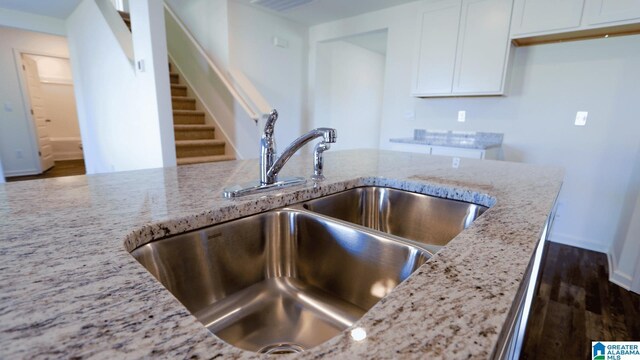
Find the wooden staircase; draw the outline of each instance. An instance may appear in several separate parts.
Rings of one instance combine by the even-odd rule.
[[[235,156],[227,154],[226,141],[215,138],[215,126],[206,123],[206,113],[199,110],[195,98],[190,96],[188,87],[180,82],[180,74],[173,71],[173,66],[169,63],[174,129],[177,161],[178,165],[234,160]],[[131,24],[128,13],[120,12],[121,17],[130,30]]]
[[[206,117],[205,112],[198,110],[195,98],[188,96],[188,90],[186,85],[180,84],[180,75],[172,70],[171,64],[169,64],[174,125],[174,129],[177,161],[178,165],[233,160],[236,158],[226,154],[226,144],[224,140],[217,139],[215,135],[215,126],[206,123]]]

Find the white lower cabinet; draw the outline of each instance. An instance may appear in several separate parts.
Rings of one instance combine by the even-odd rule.
[[[472,149],[453,147],[434,146],[418,144],[398,143],[391,142],[389,148],[390,150],[407,152],[436,155],[466,158],[477,159],[500,160],[500,147],[495,147],[488,149]]]

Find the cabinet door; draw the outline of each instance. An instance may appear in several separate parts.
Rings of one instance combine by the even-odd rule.
[[[388,149],[393,151],[408,152],[412,153],[429,154],[431,153],[431,147],[428,145],[419,144],[403,143],[390,142]]]
[[[450,94],[452,90],[452,84],[455,61],[460,12],[461,0],[446,0],[427,4],[419,14],[419,38],[414,91],[414,95],[427,95]]]
[[[640,0],[587,0],[586,11],[586,21],[588,25],[595,25],[621,21],[632,20],[637,18],[640,19]]]
[[[514,6],[512,26],[512,35],[516,36],[522,34],[545,32],[549,31],[569,29],[580,26],[583,12],[584,0],[515,0]],[[608,1],[620,1],[618,0],[605,0]]]
[[[508,50],[510,45],[509,36],[509,28],[512,4],[512,0],[463,0],[460,24],[453,89],[453,93],[462,95],[466,93],[480,94],[487,93],[501,93],[502,89]]]
[[[431,155],[436,155],[447,156],[468,158],[477,159],[484,159],[484,150],[468,149],[448,147],[432,147],[431,151]]]

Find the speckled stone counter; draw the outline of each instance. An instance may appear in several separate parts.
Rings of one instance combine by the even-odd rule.
[[[130,250],[151,240],[367,184],[390,186],[450,198],[478,202],[493,206],[355,324],[366,329],[367,339],[356,343],[346,332],[296,357],[303,358],[347,359],[444,358],[448,359],[485,358],[491,354],[561,184],[561,169],[513,163],[462,159],[459,168],[451,168],[451,158],[415,154],[360,150],[325,153],[325,182],[315,187],[312,182],[273,194],[251,196],[237,200],[222,199],[223,187],[256,178],[257,160],[237,161],[170,168],[0,184],[0,358],[85,358],[114,359],[151,357],[244,359],[266,357],[232,347],[209,332],[129,254]],[[310,175],[312,168],[310,156],[292,158],[282,175]]]
[[[413,138],[400,138],[390,139],[390,142],[413,144],[431,146],[450,147],[468,149],[485,150],[502,146],[503,134],[497,133],[473,132],[436,131],[430,131],[415,129]]]

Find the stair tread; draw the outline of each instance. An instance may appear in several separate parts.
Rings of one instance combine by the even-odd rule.
[[[174,124],[174,129],[177,130],[206,130],[215,129],[215,125],[203,124]]]
[[[205,114],[204,111],[198,110],[190,110],[180,109],[176,109],[172,111],[174,114],[183,115],[203,115]]]
[[[186,89],[187,87],[186,85],[178,84],[171,84],[171,87],[174,88]]]
[[[215,155],[211,156],[205,156],[193,157],[177,158],[177,165],[185,165],[203,163],[209,162],[228,161],[235,160],[235,156],[229,155]]]
[[[176,140],[175,142],[176,146],[193,146],[214,145],[224,145],[225,141],[224,140],[216,139],[208,139],[204,140]]]
[[[172,100],[183,101],[195,102],[195,98],[187,96],[172,96]]]

